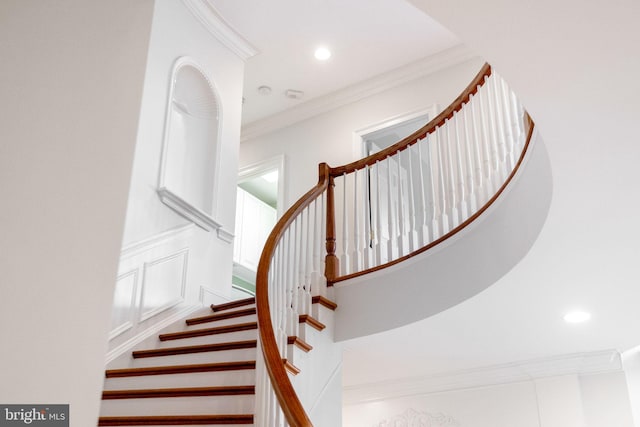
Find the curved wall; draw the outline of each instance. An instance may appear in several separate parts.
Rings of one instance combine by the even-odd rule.
[[[336,312],[336,341],[342,341],[392,329],[429,317],[462,302],[492,285],[524,257],[535,241],[546,219],[552,196],[552,177],[550,163],[544,143],[535,130],[529,150],[522,165],[512,181],[494,204],[466,229],[431,250],[390,268],[344,282],[335,285],[335,297],[339,308]]]

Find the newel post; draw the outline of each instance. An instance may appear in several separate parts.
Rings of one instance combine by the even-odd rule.
[[[339,274],[339,260],[335,254],[336,250],[336,231],[335,222],[334,179],[330,172],[330,167],[325,163],[320,163],[319,168],[320,180],[328,180],[327,191],[326,218],[326,239],[325,276],[328,283],[332,283]]]

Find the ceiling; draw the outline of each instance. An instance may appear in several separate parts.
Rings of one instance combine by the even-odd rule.
[[[514,88],[533,117],[549,154],[553,175],[553,198],[547,221],[536,243],[522,262],[486,291],[436,316],[390,332],[349,342],[344,361],[344,384],[354,385],[410,376],[427,375],[560,355],[613,349],[622,352],[639,343],[640,302],[640,190],[640,138],[636,129],[640,112],[640,57],[637,46],[640,37],[640,3],[614,0],[605,4],[577,0],[532,2],[499,0],[446,2],[431,0],[362,0],[343,2],[332,0],[282,0],[277,2],[212,0],[223,17],[262,52],[246,63],[244,124],[255,122],[310,100],[462,42],[493,64]],[[594,317],[588,324],[570,326],[563,323],[561,316],[573,306],[590,310]],[[316,63],[311,54],[317,43],[327,43],[335,53],[327,63]],[[281,95],[287,88],[305,91],[302,101],[288,100]],[[256,91],[261,84],[273,87],[272,95],[263,98]],[[457,38],[433,23],[427,13],[454,31]]]
[[[247,39],[260,52],[246,62],[244,84],[243,126],[370,78],[459,44],[458,38],[408,2],[395,0],[278,0],[274,1],[252,0],[211,0],[212,4],[230,25]],[[314,58],[314,50],[321,45],[327,46],[333,53],[329,60],[321,62]],[[287,89],[304,92],[302,99],[291,99],[284,96]],[[261,95],[257,89],[265,85],[271,88],[270,95]]]

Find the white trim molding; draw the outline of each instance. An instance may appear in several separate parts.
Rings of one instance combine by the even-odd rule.
[[[238,184],[248,180],[250,180],[260,176],[267,172],[276,169],[278,172],[278,183],[276,208],[278,219],[284,214],[285,202],[285,154],[280,154],[267,159],[244,166],[239,169],[238,180]]]
[[[210,0],[182,0],[184,4],[196,19],[218,40],[244,61],[259,53],[259,50],[248,41],[222,17]]]
[[[242,127],[241,141],[249,140],[332,110],[393,88],[436,72],[449,67],[477,57],[477,55],[465,46],[461,44],[451,48],[396,69],[324,96],[318,97],[266,118],[249,123]]]
[[[186,248],[177,252],[150,262],[143,263],[143,274],[142,289],[140,303],[140,310],[145,306],[145,293],[149,284],[147,280],[149,274],[149,270],[160,265],[165,265],[176,260],[180,262],[181,271],[180,274],[179,293],[172,299],[159,306],[153,308],[149,310],[139,313],[138,323],[141,323],[159,314],[184,302],[186,288],[189,251],[190,249]]]
[[[613,372],[620,372],[622,368],[621,354],[615,350],[606,350],[597,352],[573,354],[519,362],[427,376],[408,378],[348,386],[343,388],[343,404],[355,404],[378,401],[394,398],[450,391],[512,383],[528,381],[543,378],[566,375],[577,375]]]
[[[374,123],[362,128],[358,129],[353,132],[353,151],[355,158],[362,158],[367,156],[364,144],[364,137],[374,132],[401,124],[418,118],[426,115],[429,122],[436,117],[440,110],[439,104],[434,104],[429,107],[394,116],[378,122]],[[427,122],[424,123],[426,126]]]
[[[146,251],[150,250],[175,239],[182,233],[186,233],[195,228],[195,224],[188,224],[173,228],[164,232],[155,235],[149,238],[127,245],[122,248],[120,257],[121,261]]]
[[[223,227],[219,227],[217,230],[217,237],[221,240],[228,243],[233,243],[235,236],[234,234]]]
[[[203,308],[203,307],[199,305],[197,306],[187,306],[181,309],[170,316],[157,323],[154,324],[143,332],[131,338],[108,352],[105,358],[105,365],[109,364],[119,356],[132,349],[138,344],[142,342],[146,339],[158,334],[161,330],[178,321]]]
[[[395,427],[399,426],[424,427],[457,427],[461,425],[452,417],[446,414],[442,413],[433,414],[425,411],[418,411],[412,408],[409,408],[402,413],[394,416],[390,419],[383,420],[375,425],[374,427]]]
[[[162,186],[157,192],[162,202],[181,215],[206,231],[212,231],[220,229],[222,225],[214,220],[213,218],[201,210],[197,208],[182,198],[166,188]]]

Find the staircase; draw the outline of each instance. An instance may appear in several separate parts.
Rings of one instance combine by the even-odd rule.
[[[131,351],[131,358],[120,358],[112,363],[118,367],[106,370],[99,426],[157,426],[220,425],[229,426],[254,425],[256,374],[257,323],[255,297],[212,306],[196,316],[168,327],[158,337],[155,347]],[[322,331],[326,326],[311,315],[299,317],[300,336],[288,336],[287,359],[283,359],[283,365],[291,377],[301,373],[295,363],[314,348],[304,339],[312,333],[307,330]],[[315,312],[324,317],[315,306],[323,306],[322,310],[332,312],[337,306],[326,298],[315,298],[314,303]]]
[[[154,348],[133,351],[132,357],[107,371],[99,426],[224,425],[319,427],[340,425],[340,347],[333,342],[335,304],[329,298],[335,293],[334,284],[345,282],[410,260],[458,234],[490,208],[516,175],[526,156],[535,125],[508,85],[486,64],[456,100],[423,128],[386,149],[346,165],[335,167],[320,163],[318,183],[288,209],[268,236],[259,262],[256,277],[256,298],[212,306],[210,310],[162,333]]]

